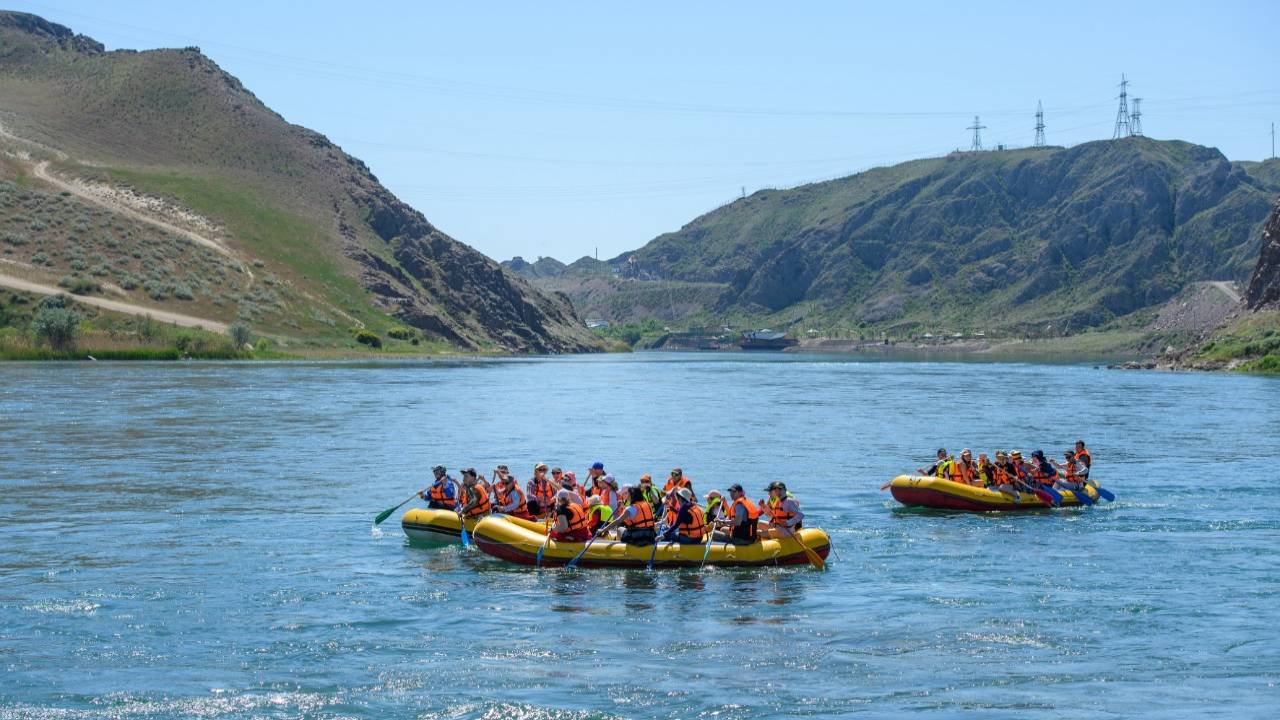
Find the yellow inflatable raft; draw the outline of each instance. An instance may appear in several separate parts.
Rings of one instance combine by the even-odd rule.
[[[1035,495],[1024,490],[1015,496],[982,487],[967,485],[936,477],[901,475],[892,480],[889,487],[894,498],[904,505],[922,507],[980,512],[995,511],[1019,511],[1043,509],[1050,507]],[[1068,490],[1059,490],[1063,507],[1083,505],[1073,492]]]
[[[455,511],[435,509],[415,508],[404,513],[401,523],[402,528],[410,540],[431,543],[456,543],[460,541],[460,521]],[[538,533],[544,533],[544,525],[540,522],[529,521],[504,515],[503,518]],[[474,533],[474,527],[480,521],[469,517],[466,522],[467,533]]]
[[[800,538],[770,539],[743,546],[719,542],[713,543],[708,552],[706,545],[685,545],[663,542],[646,546],[630,545],[602,537],[597,539],[576,564],[582,567],[647,567],[652,557],[654,567],[699,567],[706,553],[706,565],[744,567],[808,564],[809,560],[800,542],[825,559],[830,551],[830,539],[824,531],[814,528],[805,528],[800,531]],[[539,549],[546,545],[541,560],[541,566],[563,566],[582,551],[586,543],[549,541],[538,525],[502,516],[491,516],[478,521],[471,532],[473,543],[486,553],[511,562],[530,565],[536,565]]]

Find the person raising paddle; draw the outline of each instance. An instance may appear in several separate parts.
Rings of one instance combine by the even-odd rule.
[[[799,503],[789,495],[785,484],[779,481],[774,481],[769,484],[766,489],[769,493],[769,498],[760,502],[759,506],[761,512],[769,516],[770,520],[767,527],[760,529],[760,535],[775,538],[790,537],[802,528],[804,513],[800,510]]]

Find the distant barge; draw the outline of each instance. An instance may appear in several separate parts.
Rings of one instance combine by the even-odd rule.
[[[744,350],[781,350],[796,345],[799,341],[786,337],[785,333],[765,329],[757,331],[743,331],[738,345]]]

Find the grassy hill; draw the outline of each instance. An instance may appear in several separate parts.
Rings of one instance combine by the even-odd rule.
[[[986,331],[989,335],[1052,336],[1146,321],[1157,307],[1197,281],[1246,281],[1258,254],[1258,232],[1280,187],[1280,161],[1232,163],[1214,149],[1183,142],[1131,138],[1072,147],[970,153],[913,161],[787,190],[761,191],[708,213],[608,263],[621,272],[605,280],[609,294],[584,283],[566,288],[581,313],[621,322],[638,320],[627,308],[653,313],[655,303],[637,301],[666,287],[691,299],[684,313],[660,306],[655,314],[668,323],[813,328],[828,336],[884,331],[899,336],[932,331]]]
[[[358,328],[384,336],[395,328],[406,329],[430,348],[516,352],[575,352],[600,348],[565,298],[542,292],[469,247],[445,235],[383,187],[365,165],[314,131],[286,122],[196,48],[106,52],[97,42],[30,14],[3,12],[0,16],[0,188],[1,273],[78,288],[82,293],[102,294],[146,308],[169,309],[223,323],[238,321],[294,344],[352,345]]]

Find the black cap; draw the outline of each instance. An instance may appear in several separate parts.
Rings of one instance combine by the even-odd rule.
[[[944,455],[947,453],[946,452],[945,448],[939,448],[936,453],[936,454],[940,455]]]
[[[727,490],[730,492],[744,492],[742,485],[736,483],[729,486]]]
[[[461,471],[462,475],[476,477],[478,472],[473,468],[466,468]]]
[[[441,475],[446,473],[446,468],[442,465],[437,465],[432,468],[433,473],[437,474],[441,474]]]

